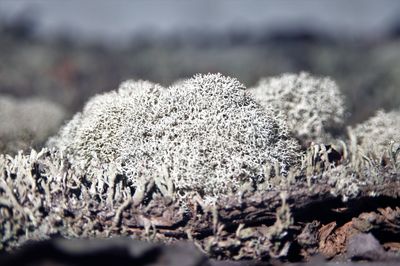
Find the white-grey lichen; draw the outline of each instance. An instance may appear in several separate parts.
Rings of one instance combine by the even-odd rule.
[[[347,165],[340,165],[330,169],[324,172],[322,175],[327,182],[331,187],[331,193],[335,196],[341,196],[343,201],[347,201],[348,199],[352,199],[356,197],[360,192],[360,186],[365,185],[366,181],[361,179],[359,175],[361,173],[356,173],[352,168]]]
[[[298,160],[298,146],[295,140],[289,137],[285,121],[271,110],[265,110],[252,99],[241,83],[235,79],[216,74],[196,75],[196,76],[170,88],[166,88],[147,82],[128,81],[122,84],[118,90],[94,97],[86,105],[82,113],[77,114],[61,131],[59,135],[51,141],[52,145],[69,155],[74,164],[80,164],[87,173],[92,175],[96,172],[91,167],[93,162],[106,168],[110,165],[117,166],[118,171],[129,179],[133,186],[139,186],[143,180],[155,179],[158,185],[163,184],[169,188],[161,191],[171,191],[171,187],[183,198],[187,192],[197,192],[212,200],[218,196],[238,190],[243,183],[257,181],[264,177],[263,165],[268,163],[280,166],[283,173]]]
[[[55,103],[39,98],[30,98],[21,100],[5,95],[0,95],[0,152],[5,153],[15,153],[22,149],[23,150],[42,144],[47,138],[58,130],[65,117],[65,113],[64,109]]]
[[[369,157],[373,154],[377,156],[379,160],[382,156],[388,156],[391,149],[397,149],[400,144],[400,112],[397,110],[387,112],[380,110],[375,115],[364,122],[357,125],[352,129],[350,129],[350,134],[356,138],[359,150],[365,155]],[[394,147],[391,147],[392,143]]]
[[[345,113],[344,100],[342,95],[338,87],[334,81],[327,77],[322,78],[316,77],[302,71],[300,74],[286,74],[276,77],[261,79],[258,84],[250,90],[254,98],[263,106],[267,108],[271,106],[277,111],[281,112],[286,116],[289,127],[295,136],[303,142],[306,146],[312,142],[321,143],[326,143],[332,140],[332,132],[340,130],[343,126]]]
[[[87,102],[82,112],[75,115],[71,121],[64,126],[56,137],[51,138],[48,142],[48,146],[56,148],[68,156],[75,167],[79,167],[92,175],[102,169],[91,169],[98,167],[97,163],[106,169],[110,164],[117,165],[121,165],[122,160],[121,153],[122,149],[130,149],[122,142],[135,135],[135,126],[139,125],[138,121],[145,119],[146,114],[149,101],[157,101],[157,91],[164,89],[160,85],[145,81],[134,81],[130,80],[122,83],[118,90],[95,96]]]

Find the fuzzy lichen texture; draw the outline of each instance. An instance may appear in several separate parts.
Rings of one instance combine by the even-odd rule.
[[[0,152],[16,154],[20,149],[25,150],[33,146],[39,146],[52,134],[57,131],[59,127],[62,123],[65,117],[65,111],[61,106],[46,100],[38,98],[30,98],[21,100],[5,95],[0,95]]]
[[[258,85],[250,90],[253,96],[262,106],[267,107],[271,106],[275,109],[281,111],[287,118],[288,125],[293,134],[306,146],[312,142],[321,143],[325,143],[331,141],[331,133],[341,129],[343,127],[345,112],[344,99],[335,82],[328,78],[321,78],[315,77],[305,72],[298,74],[284,74],[278,77],[266,78],[259,81]]]
[[[216,74],[194,76],[179,85],[165,89],[157,86],[137,88],[135,83],[123,83],[117,92],[111,92],[94,98],[88,103],[79,117],[79,126],[73,121],[63,131],[75,130],[73,144],[67,149],[89,163],[93,158],[98,159],[103,163],[116,162],[121,166],[122,174],[128,178],[133,186],[139,186],[143,180],[153,179],[162,191],[172,191],[181,198],[185,198],[188,192],[198,192],[207,199],[214,200],[221,195],[237,191],[243,183],[256,181],[263,178],[264,165],[268,163],[278,165],[283,173],[297,161],[298,146],[295,140],[289,137],[284,120],[272,112],[263,110],[250,96],[241,83],[235,79]],[[167,189],[161,189],[164,184]],[[62,132],[61,135],[69,135]]]
[[[121,164],[121,160],[122,140],[133,134],[135,125],[137,125],[137,121],[144,118],[136,116],[146,112],[145,108],[147,102],[156,99],[157,91],[163,88],[157,84],[145,81],[136,81],[130,80],[122,83],[118,91],[113,91],[103,94],[95,96],[88,101],[82,112],[76,114],[71,121],[64,126],[57,135],[49,140],[48,146],[58,149],[69,157],[74,166],[86,171],[90,174],[98,172],[91,168],[101,167],[96,163],[98,162],[106,168],[112,163],[116,165]]]
[[[379,157],[385,156],[390,149],[400,149],[400,110],[395,110],[388,112],[381,110],[372,117],[366,121],[358,125],[350,131],[356,138],[359,145],[359,149],[366,155],[373,154]],[[391,144],[394,144],[394,147],[390,147]]]

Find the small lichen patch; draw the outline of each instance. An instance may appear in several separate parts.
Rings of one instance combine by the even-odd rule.
[[[251,94],[263,107],[268,108],[273,107],[276,112],[281,112],[286,117],[289,128],[293,134],[307,146],[312,142],[321,143],[329,143],[332,139],[332,133],[336,131],[340,131],[343,126],[345,113],[344,100],[342,95],[336,83],[328,77],[321,78],[313,76],[302,71],[300,74],[285,74],[275,77],[261,79],[255,87],[250,89]]]

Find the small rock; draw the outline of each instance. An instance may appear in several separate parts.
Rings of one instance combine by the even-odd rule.
[[[377,239],[370,233],[368,234],[358,234],[352,237],[349,241],[347,247],[347,258],[354,260],[365,260],[374,261],[379,260],[385,257],[385,252],[383,248]]]

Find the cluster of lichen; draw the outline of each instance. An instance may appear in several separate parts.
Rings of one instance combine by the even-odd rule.
[[[256,182],[264,177],[263,164],[278,164],[281,172],[296,164],[299,154],[298,146],[295,140],[289,137],[287,128],[283,119],[269,110],[263,110],[250,96],[243,86],[235,79],[216,74],[196,76],[177,85],[166,88],[147,82],[139,82],[129,81],[122,84],[118,90],[94,97],[87,104],[82,113],[77,114],[61,131],[59,135],[51,141],[53,146],[69,155],[72,162],[82,166],[86,173],[94,176],[93,163],[100,161],[103,168],[109,168],[111,164],[135,186],[154,178],[159,187],[164,186],[167,191],[176,190],[172,196],[185,197],[187,193],[196,192],[214,201],[220,195],[237,191],[245,183]]]
[[[0,155],[0,171],[2,175],[0,179],[0,231],[1,241],[0,250],[12,250],[29,240],[47,239],[53,235],[59,235],[69,238],[85,238],[108,237],[129,232],[129,228],[120,224],[125,209],[131,207],[136,215],[133,219],[145,219],[142,213],[150,208],[156,208],[155,213],[172,204],[169,200],[161,201],[165,206],[160,205],[161,191],[153,190],[154,182],[148,180],[144,187],[144,191],[132,191],[116,172],[99,172],[98,178],[90,180],[86,174],[77,170],[60,153],[44,149],[38,153],[33,150],[27,156],[21,153],[13,157],[6,155]],[[252,187],[239,188],[237,199],[252,202],[251,194],[265,192],[265,183],[273,184],[268,190],[296,192],[296,187],[309,186],[310,192],[321,183],[331,186],[330,193],[348,199],[355,199],[364,186],[380,186],[386,182],[385,176],[396,170],[396,165],[390,163],[384,167],[369,164],[357,151],[345,146],[348,154],[340,165],[334,166],[324,157],[328,151],[321,148],[310,149],[301,161],[301,165],[289,171],[287,176],[276,175]],[[275,223],[256,234],[246,235],[247,230],[238,229],[236,236],[229,240],[234,244],[240,243],[251,246],[255,249],[245,256],[255,258],[258,252],[280,254],[285,245],[285,237],[293,222],[289,207],[285,202],[286,196],[282,195],[282,207],[277,209]],[[219,215],[214,209],[227,207],[223,204],[230,195],[222,196],[222,201],[203,205],[207,202],[200,197],[187,198],[188,206],[199,204],[206,218],[209,211],[217,220]],[[216,252],[230,254],[225,248],[226,242],[219,242],[216,235],[211,242],[196,240],[199,245],[212,254]],[[135,234],[134,238],[166,241],[166,237],[160,232],[145,223],[142,233]],[[216,234],[223,234],[223,221],[216,220]],[[191,212],[176,199],[173,203],[181,209],[181,213]],[[379,196],[378,192],[371,191],[371,196]]]
[[[57,132],[65,117],[65,112],[61,106],[46,100],[37,98],[32,98],[25,100],[20,100],[4,95],[0,95],[0,153],[9,153],[14,154],[21,150],[27,150],[32,147],[38,146],[43,144],[49,136]]]
[[[400,149],[400,112],[397,110],[386,112],[380,109],[375,115],[364,122],[350,129],[349,132],[355,140],[361,153],[369,157],[375,157],[371,155],[374,154],[378,156],[374,159],[381,159],[382,157],[386,157],[391,160],[395,152],[397,157],[397,150]]]
[[[284,74],[278,77],[264,78],[259,81],[258,85],[250,89],[253,96],[262,106],[269,109],[272,106],[276,113],[282,113],[285,117],[289,127],[293,134],[306,146],[313,142],[318,143],[329,143],[333,139],[332,135],[343,129],[345,113],[344,99],[338,87],[334,81],[327,77],[322,78],[313,76],[307,73],[303,72],[299,74]]]
[[[77,173],[58,152],[54,152],[44,149],[39,152],[33,150],[28,154],[19,153],[14,156],[0,155],[0,251],[13,250],[29,240],[43,240],[55,235],[60,235],[67,238],[86,237],[105,237],[109,235],[110,226],[103,225],[99,226],[98,215],[93,215],[94,210],[97,214],[101,211],[108,212],[114,212],[126,199],[131,197],[130,193],[126,193],[126,188],[119,186],[107,190],[107,186],[98,180],[92,182],[86,181],[84,174]]]
[[[108,237],[118,227],[122,211],[128,206],[145,205],[161,196],[174,202],[185,212],[187,206],[198,204],[203,201],[210,206],[217,206],[220,199],[235,194],[239,198],[247,191],[283,190],[292,191],[300,184],[309,186],[310,190],[321,182],[330,186],[330,193],[346,199],[357,197],[363,186],[383,184],[387,175],[398,175],[400,167],[399,128],[399,112],[381,113],[350,131],[349,138],[341,144],[341,158],[337,161],[330,161],[328,155],[332,148],[321,144],[311,145],[306,152],[300,151],[298,144],[291,136],[286,122],[290,124],[291,130],[299,138],[304,137],[314,141],[325,138],[330,131],[325,125],[326,121],[337,121],[336,127],[340,125],[340,117],[321,108],[313,111],[321,112],[319,121],[308,111],[300,112],[298,117],[293,118],[290,114],[295,110],[305,110],[305,100],[295,100],[279,96],[281,104],[286,98],[292,111],[280,115],[277,106],[266,104],[262,106],[253,99],[255,92],[249,92],[235,79],[216,74],[196,76],[167,88],[147,81],[128,81],[121,84],[118,90],[95,96],[86,105],[82,112],[75,115],[47,144],[52,148],[24,155],[20,153],[14,157],[0,154],[0,225],[1,249],[11,249],[30,239],[42,239],[54,234],[60,234],[66,237]],[[284,204],[277,212],[277,222],[267,230],[261,243],[278,243],[293,222],[288,206]],[[306,74],[284,76],[285,83],[302,87],[300,99],[305,97],[304,91],[317,94],[316,89],[326,90],[335,86],[330,80],[312,78]],[[295,131],[296,124],[309,119],[310,131],[303,134]],[[306,100],[321,103],[321,99],[313,96]],[[109,222],[101,224],[100,216]],[[339,95],[335,88],[333,96]],[[312,90],[303,88],[313,86]]]

